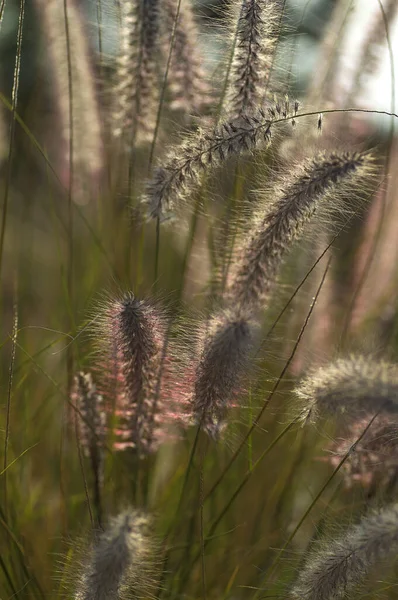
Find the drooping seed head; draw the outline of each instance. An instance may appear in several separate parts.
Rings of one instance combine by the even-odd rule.
[[[78,411],[77,418],[80,436],[80,441],[86,455],[90,456],[102,454],[103,447],[105,442],[106,432],[106,414],[104,408],[104,403],[103,396],[98,393],[96,386],[90,373],[80,372],[75,376],[71,399]]]
[[[373,515],[364,517],[359,524],[350,528],[339,538],[333,540],[327,539],[323,541],[322,548],[310,556],[289,596],[295,600],[336,600],[348,597],[355,587],[364,580],[374,566],[388,558],[394,558],[398,549],[398,504],[383,509]]]
[[[190,196],[202,173],[208,172],[223,163],[232,156],[269,144],[271,139],[271,128],[274,121],[282,122],[293,114],[294,110],[287,99],[284,103],[277,103],[265,110],[261,108],[249,116],[245,114],[237,119],[223,122],[218,126],[207,129],[200,130],[185,141],[165,159],[164,166],[157,167],[152,178],[148,183],[144,200],[151,217],[163,219],[172,211],[180,206]]]
[[[271,205],[260,209],[253,219],[250,233],[243,241],[238,251],[239,258],[231,276],[232,281],[229,287],[229,298],[231,302],[244,306],[250,305],[256,308],[263,302],[275,282],[279,268],[285,255],[292,246],[295,240],[301,236],[307,223],[320,208],[338,214],[347,209],[339,199],[343,198],[351,211],[349,203],[364,180],[373,171],[370,167],[372,160],[366,153],[334,153],[328,156],[319,156],[299,166],[280,187]]]

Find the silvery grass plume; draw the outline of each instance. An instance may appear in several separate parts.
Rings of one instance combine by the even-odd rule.
[[[73,139],[72,158],[73,164],[86,174],[97,175],[103,167],[104,162],[100,114],[96,94],[94,74],[89,52],[87,33],[84,27],[81,13],[73,0],[66,2],[66,19],[64,3],[57,0],[35,0],[41,24],[41,28],[50,62],[52,74],[62,127],[65,157],[70,161],[69,151],[71,135]],[[72,123],[69,115],[72,114]]]
[[[180,7],[179,16],[175,31],[174,46],[168,76],[168,83],[171,97],[170,110],[181,110],[190,115],[201,115],[205,109],[213,103],[210,86],[207,80],[207,75],[203,66],[203,58],[201,54],[198,39],[198,33],[190,0],[182,0]],[[163,7],[165,17],[163,22],[166,27],[164,48],[168,53],[177,10],[178,0],[165,0]]]
[[[321,549],[310,556],[290,594],[290,598],[297,600],[336,600],[347,596],[359,584],[365,579],[377,563],[390,557],[395,557],[398,549],[398,505],[395,504],[373,515],[362,518],[359,524],[348,529],[344,535],[334,540],[324,540]]]
[[[114,406],[119,424],[116,432],[120,441],[114,447],[120,450],[131,448],[141,457],[157,449],[159,432],[162,425],[162,378],[167,365],[163,352],[165,347],[166,320],[162,312],[153,302],[137,299],[131,292],[119,298],[111,299],[104,303],[96,324],[99,354],[103,357],[103,376],[106,397],[114,399]]]
[[[329,213],[333,211],[338,215],[340,210],[349,210],[357,192],[361,190],[365,178],[372,174],[372,158],[364,153],[348,153],[321,155],[303,163],[280,185],[270,206],[266,204],[259,208],[250,227],[249,239],[245,238],[238,250],[239,258],[232,272],[228,295],[230,303],[246,309],[250,306],[256,309],[267,295],[274,284],[282,260],[296,239],[301,236],[307,223],[322,206]]]
[[[218,438],[225,425],[226,413],[233,405],[241,386],[243,374],[248,366],[253,339],[254,325],[244,317],[236,314],[232,311],[225,311],[212,317],[207,325],[207,330],[204,336],[201,353],[196,372],[192,402],[192,410],[196,421],[211,437]]]
[[[225,121],[215,127],[200,130],[194,135],[188,138],[166,158],[164,166],[156,168],[152,178],[147,185],[144,201],[147,205],[149,214],[153,218],[165,219],[170,212],[181,205],[188,197],[197,183],[201,174],[207,172],[226,161],[230,157],[269,144],[271,140],[271,129],[275,122],[283,121],[297,113],[298,104],[291,105],[287,99],[282,103],[278,103],[267,109],[260,108],[250,116],[244,115],[237,119],[230,121]]]
[[[150,524],[149,518],[144,514],[132,509],[123,512],[111,519],[109,524],[105,531],[99,534],[99,539],[93,545],[86,562],[83,566],[84,572],[79,582],[75,596],[75,600],[122,600],[136,596],[134,589],[143,577],[143,572],[147,567],[148,561],[151,555],[151,543],[148,535]]]
[[[157,109],[157,100],[159,88],[157,63],[160,44],[159,23],[159,0],[146,0],[142,2],[138,0],[125,0],[121,5],[120,45],[117,60],[113,96],[112,122],[111,126],[113,135],[118,138],[124,136],[127,145],[132,145],[139,139],[146,141],[151,138],[155,126]]]
[[[343,457],[348,456],[341,468],[344,475],[344,481],[347,488],[352,487],[355,482],[359,482],[363,485],[375,488],[386,487],[397,479],[398,473],[398,420],[390,415],[380,414],[361,438],[362,433],[371,421],[373,414],[368,415],[351,423],[347,436],[337,439],[329,448],[330,455],[327,460],[335,468],[340,464]],[[360,437],[360,441],[355,443]]]
[[[75,377],[71,397],[71,399],[78,412],[76,416],[77,419],[80,442],[86,456],[90,458],[93,469],[99,478],[102,478],[101,470],[106,434],[106,414],[104,404],[103,396],[98,393],[96,386],[90,373],[79,372]]]
[[[269,0],[240,0],[232,4],[233,12],[231,27],[233,31],[233,43],[235,44],[227,91],[226,112],[230,118],[236,118],[244,114],[249,114],[262,104],[265,96],[267,81],[269,77],[276,45],[276,31],[279,17],[277,4]],[[237,8],[239,12],[236,26]]]
[[[398,412],[398,369],[396,365],[381,360],[377,361],[369,357],[359,356],[352,356],[345,359],[339,359],[329,365],[320,368],[309,375],[301,382],[295,390],[295,395],[299,402],[298,410],[303,421],[316,421],[319,417],[330,416],[356,418],[362,413],[369,413],[373,415],[379,411],[394,413]]]

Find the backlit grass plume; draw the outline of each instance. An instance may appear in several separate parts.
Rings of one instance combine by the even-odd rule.
[[[123,135],[127,144],[134,144],[138,135],[142,140],[150,139],[155,125],[157,108],[157,100],[159,88],[157,64],[160,40],[159,33],[159,5],[158,0],[150,0],[143,2],[127,0],[121,3],[121,16],[119,50],[117,61],[113,94],[113,116],[112,131],[115,138]]]
[[[347,488],[352,487],[356,481],[365,486],[379,489],[387,486],[397,480],[398,470],[398,420],[390,414],[380,414],[366,431],[367,426],[371,421],[373,415],[369,413],[366,417],[351,422],[347,436],[337,438],[328,449],[330,453],[328,460],[335,469],[339,465],[344,456],[348,456],[340,470],[344,475],[344,481]],[[361,437],[362,432],[366,430],[365,434]],[[360,437],[360,441],[356,443]]]
[[[98,348],[103,361],[102,369],[105,382],[105,396],[112,399],[118,420],[118,441],[115,447],[120,450],[131,448],[141,456],[153,451],[157,446],[158,429],[161,425],[161,391],[163,371],[166,367],[164,356],[166,323],[163,314],[154,304],[146,300],[139,300],[132,294],[126,294],[118,299],[111,299],[105,303],[97,323]]]
[[[353,356],[346,359],[339,359],[331,364],[319,369],[305,378],[298,386],[294,392],[299,401],[302,419],[314,421],[320,417],[333,416],[346,416],[350,418],[357,417],[365,412],[373,415],[379,411],[398,412],[398,369],[396,365],[381,360],[377,361],[369,357]]]
[[[266,110],[260,108],[250,116],[244,115],[237,119],[230,121],[225,121],[213,128],[201,130],[196,134],[190,137],[177,148],[166,158],[164,166],[157,167],[152,178],[148,184],[145,199],[150,216],[162,218],[166,217],[169,212],[178,207],[187,196],[191,193],[201,174],[208,171],[224,162],[230,157],[269,144],[271,139],[271,129],[274,121],[282,121],[296,112],[297,104],[292,107],[287,99],[282,103],[278,103]]]
[[[101,126],[101,121],[96,93],[94,72],[90,57],[87,32],[85,30],[81,13],[73,0],[64,3],[57,0],[35,0],[42,27],[41,29],[50,66],[51,78],[53,82],[56,101],[58,105],[63,138],[63,152],[66,160],[71,161],[85,173],[96,174],[102,169],[104,161]],[[71,135],[73,140],[72,157],[69,156]]]
[[[290,594],[290,598],[297,600],[335,600],[348,597],[348,593],[352,592],[353,588],[364,580],[374,566],[388,558],[395,558],[398,548],[398,505],[393,505],[373,515],[364,517],[359,524],[350,528],[339,538],[333,540],[327,539],[323,541],[322,548],[310,556]]]
[[[240,12],[238,18],[238,24],[233,23],[235,45],[227,95],[226,113],[231,117],[235,118],[251,112],[259,106],[264,100],[267,82],[270,72],[276,40],[275,30],[278,13],[276,3],[269,0],[246,0],[238,2]],[[236,7],[234,7],[234,14],[235,20]]]
[[[86,562],[83,566],[83,574],[78,585],[74,600],[119,600],[133,597],[134,587],[141,579],[151,553],[151,543],[148,535],[150,523],[149,518],[143,513],[131,509],[123,512],[111,519],[108,526],[93,545]]]
[[[94,500],[98,515],[99,520],[101,520],[101,489],[103,481],[103,467],[104,451],[107,428],[107,416],[104,407],[104,400],[102,395],[98,393],[96,386],[90,373],[79,372],[74,379],[74,384],[71,396],[72,401],[77,410],[75,417],[77,420],[79,440],[85,454],[90,460],[94,481]]]
[[[190,0],[182,0],[180,7],[179,16],[175,31],[175,39],[168,77],[168,83],[171,97],[170,110],[179,109],[190,115],[201,115],[204,109],[212,103],[211,91],[203,65],[203,59],[198,41],[198,34]],[[165,51],[168,53],[177,10],[178,0],[166,0],[163,5],[164,22],[167,27],[165,43]]]
[[[269,206],[261,207],[254,217],[248,241],[244,241],[238,252],[239,259],[234,267],[229,288],[230,302],[246,308],[250,305],[256,308],[269,292],[275,281],[282,259],[297,238],[302,234],[306,224],[321,206],[338,214],[341,203],[339,199],[345,200],[347,208],[351,208],[350,204],[363,183],[364,177],[370,173],[371,156],[361,153],[334,153],[327,156],[322,155],[303,163],[279,188],[272,190],[276,197]]]
[[[225,425],[225,419],[228,409],[232,407],[242,383],[242,377],[248,367],[253,335],[253,324],[240,315],[235,314],[231,311],[215,315],[211,318],[204,338],[202,350],[196,373],[192,403],[192,410],[197,422],[211,435],[217,438]]]

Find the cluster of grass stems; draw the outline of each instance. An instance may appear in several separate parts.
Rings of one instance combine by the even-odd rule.
[[[0,466],[0,598],[106,600],[136,598],[275,598],[301,600],[396,597],[398,534],[398,390],[396,294],[388,294],[376,307],[362,294],[367,276],[372,274],[391,200],[388,185],[393,149],[394,111],[387,141],[357,134],[350,119],[361,114],[352,91],[352,107],[329,106],[320,88],[296,100],[289,86],[289,65],[280,65],[276,55],[284,37],[285,3],[277,0],[233,0],[222,15],[221,60],[209,61],[190,0],[125,0],[113,3],[96,2],[94,25],[74,0],[20,0],[12,89],[2,93],[2,209],[0,239],[1,314],[2,462]],[[41,36],[34,64],[42,80],[35,105],[51,106],[43,115],[23,93],[24,39],[32,22]],[[390,42],[389,25],[395,13],[390,2],[371,31],[372,44]],[[335,55],[316,68],[335,78]],[[112,21],[117,44],[107,56],[106,35]],[[364,263],[357,258],[361,235],[371,246]],[[376,205],[380,214],[375,233],[368,229]],[[9,8],[0,2],[0,27]],[[336,20],[344,4],[336,2]]]

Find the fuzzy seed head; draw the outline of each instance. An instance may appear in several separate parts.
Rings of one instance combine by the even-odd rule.
[[[172,211],[177,208],[192,195],[193,187],[198,183],[200,175],[224,163],[228,158],[270,143],[271,139],[271,128],[274,120],[282,121],[294,113],[287,99],[284,103],[277,103],[265,110],[261,108],[249,116],[245,114],[238,118],[230,121],[225,121],[213,128],[201,130],[188,139],[165,160],[165,165],[156,169],[152,179],[148,184],[144,199],[151,217],[163,219]]]
[[[76,594],[76,600],[119,600],[123,595],[123,589],[130,580],[139,578],[139,572],[150,553],[150,547],[148,535],[149,525],[149,520],[147,516],[133,510],[128,510],[111,519],[108,527],[99,537],[97,543],[93,546]]]
[[[96,386],[90,373],[79,372],[74,379],[74,384],[71,396],[72,401],[80,413],[77,417],[78,421],[80,437],[80,441],[86,455],[92,457],[100,453],[105,443],[106,431],[106,414],[104,408],[104,403],[103,396],[98,393]]]
[[[236,34],[235,47],[227,97],[227,105],[226,112],[231,117],[236,118],[244,114],[249,114],[262,104],[271,67],[277,38],[276,34],[278,13],[276,3],[268,0],[245,0],[239,2],[240,10]],[[234,22],[233,28],[237,27]]]
[[[367,357],[353,356],[347,359],[340,359],[329,365],[319,369],[302,381],[295,391],[296,396],[301,404],[300,413],[302,420],[316,421],[319,417],[330,416],[355,418],[366,413],[374,414],[380,410],[392,413],[398,412],[398,370],[395,365],[382,361],[376,361]]]
[[[344,477],[344,481],[347,488],[351,488],[356,481],[367,487],[374,485],[386,487],[390,482],[395,480],[398,473],[398,420],[390,415],[379,415],[357,444],[357,441],[374,415],[369,414],[365,417],[351,423],[348,433],[344,438],[337,439],[329,449],[330,453],[329,462],[335,468],[339,465],[342,458],[348,454],[348,458],[341,467]]]
[[[363,174],[368,172],[367,168],[371,159],[366,154],[352,153],[334,154],[327,156],[320,156],[299,166],[297,170],[288,183],[281,187],[277,197],[263,215],[255,215],[252,228],[253,233],[244,242],[239,250],[240,257],[232,274],[232,282],[229,289],[229,300],[242,306],[252,305],[256,309],[268,294],[276,279],[282,260],[296,239],[301,236],[307,223],[322,205],[328,210],[336,210],[336,200],[343,189],[345,195],[351,191],[351,196],[361,183]],[[333,202],[327,207],[327,201],[333,194]]]
[[[165,320],[162,313],[153,303],[138,299],[132,294],[127,294],[119,299],[113,299],[106,303],[98,323],[99,349],[103,354],[105,345],[104,383],[107,397],[113,398],[119,425],[117,432],[119,440],[115,448],[121,450],[132,447],[141,457],[157,448],[158,429],[161,424],[162,404],[162,391],[161,387],[162,369],[165,368],[163,352],[165,345]]]
[[[248,365],[253,334],[252,325],[242,316],[228,311],[211,319],[208,331],[204,341],[203,348],[197,369],[192,403],[193,411],[196,420],[209,435],[217,438],[224,427],[227,410],[232,406],[240,388],[242,378]]]
[[[295,600],[336,600],[348,597],[348,593],[367,576],[371,569],[380,561],[395,556],[398,549],[398,505],[382,509],[379,513],[363,518],[359,524],[349,529],[344,535],[337,539],[325,541],[321,550],[310,557],[291,592],[290,597]]]

